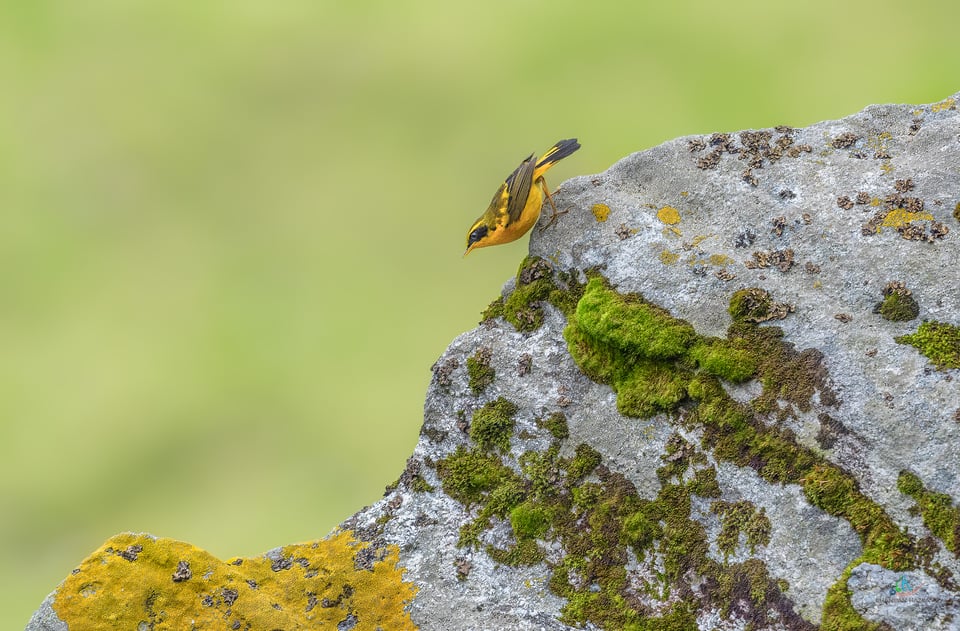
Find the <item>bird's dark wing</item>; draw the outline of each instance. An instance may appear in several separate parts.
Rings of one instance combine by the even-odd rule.
[[[532,153],[506,180],[509,197],[507,205],[507,211],[511,222],[516,221],[520,216],[527,202],[533,182],[533,175],[536,163],[535,157]]]

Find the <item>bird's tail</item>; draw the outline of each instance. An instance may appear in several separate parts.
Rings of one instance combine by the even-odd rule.
[[[580,145],[576,139],[566,139],[558,142],[546,152],[539,160],[536,165],[533,176],[534,181],[541,177],[553,164],[570,155],[580,148]]]

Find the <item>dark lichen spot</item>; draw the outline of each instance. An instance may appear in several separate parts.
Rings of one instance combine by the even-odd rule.
[[[854,145],[860,138],[858,135],[852,132],[846,132],[837,136],[831,141],[831,145],[835,148],[848,148]]]
[[[744,266],[750,269],[764,269],[774,267],[780,271],[785,273],[789,271],[795,263],[794,258],[794,250],[787,247],[787,249],[771,251],[757,251],[753,252],[750,260],[744,262]]]
[[[786,303],[775,302],[766,290],[754,287],[740,290],[734,293],[731,298],[728,311],[735,322],[758,323],[774,319],[782,319],[795,310],[794,306]]]
[[[735,240],[734,246],[737,248],[746,248],[751,246],[754,242],[757,235],[748,229],[738,234]]]
[[[517,377],[523,377],[530,373],[532,369],[532,355],[525,353],[519,357],[517,365]]]
[[[825,413],[818,414],[819,428],[815,438],[822,449],[831,449],[836,443],[841,436],[849,434],[849,430],[839,421]]]
[[[435,382],[438,386],[445,387],[449,387],[452,383],[451,375],[459,366],[458,361],[453,358],[449,358],[442,363],[438,360],[431,368]]]
[[[896,337],[895,342],[902,344],[908,344],[915,347],[939,369],[951,369],[960,368],[960,328],[949,324],[935,321],[924,321],[915,333]]]

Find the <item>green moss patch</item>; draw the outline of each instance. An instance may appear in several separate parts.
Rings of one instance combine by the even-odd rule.
[[[466,361],[470,388],[475,395],[481,394],[495,380],[495,370],[489,365],[492,358],[492,351],[487,346],[479,349],[474,355],[468,357]]]
[[[918,476],[908,471],[902,471],[899,476],[897,485],[900,492],[910,497],[916,502],[915,509],[922,517],[925,526],[956,556],[960,557],[960,507],[954,505],[950,495],[928,491]]]
[[[801,484],[808,501],[829,513],[849,521],[864,543],[864,554],[860,559],[895,569],[914,567],[919,563],[914,540],[902,532],[882,508],[861,493],[854,477],[824,459],[820,454],[799,444],[793,432],[767,423],[765,419],[781,420],[811,410],[815,394],[825,407],[838,404],[828,382],[822,354],[813,349],[799,350],[783,340],[782,330],[757,323],[785,316],[793,307],[774,301],[766,291],[754,287],[733,293],[729,311],[734,320],[725,339],[703,337],[658,307],[646,304],[640,296],[621,296],[598,279],[591,280],[575,313],[564,332],[571,355],[586,375],[600,382],[611,384],[618,394],[618,408],[626,415],[644,417],[686,406],[684,425],[703,428],[703,447],[710,449],[715,458],[753,469],[768,482]],[[725,555],[733,552],[743,536],[748,547],[760,546],[769,537],[770,523],[764,514],[737,503],[713,503],[723,522],[718,546]],[[716,585],[717,592],[728,596],[736,589],[758,596],[772,584],[745,570],[743,574]],[[756,377],[762,385],[762,393],[748,404],[739,403],[728,396],[720,381],[739,382]],[[666,527],[663,536],[670,548],[696,557],[696,547]],[[683,478],[684,468],[672,460],[657,473],[667,490],[670,480]],[[643,540],[645,521],[634,516],[631,532]],[[707,479],[700,479],[699,491],[716,492]],[[834,604],[832,611],[845,617],[853,609]],[[825,627],[838,620],[825,610]],[[676,568],[665,562],[667,576],[676,576]],[[652,318],[659,318],[660,326],[649,325]]]
[[[573,311],[582,289],[574,274],[554,271],[550,263],[538,257],[528,256],[522,263],[518,271],[514,290],[506,297],[501,297],[492,302],[482,315],[483,322],[501,316],[520,332],[530,332],[542,326],[544,317],[543,304],[548,301],[566,315]]]
[[[919,316],[919,305],[903,282],[893,281],[886,285],[883,291],[883,300],[875,306],[875,311],[888,321],[911,321]]]
[[[569,436],[569,431],[566,416],[561,412],[555,412],[546,418],[537,420],[538,427],[548,430],[554,438],[562,440]]]
[[[742,547],[751,553],[769,542],[771,523],[765,512],[744,501],[722,501],[715,470],[701,449],[709,451],[714,459],[752,468],[769,483],[800,485],[808,502],[848,522],[860,536],[865,551],[853,564],[870,561],[898,571],[928,564],[930,555],[859,489],[856,478],[803,444],[777,421],[812,410],[815,396],[821,406],[837,406],[821,353],[812,349],[799,350],[784,340],[781,329],[757,324],[788,315],[793,308],[755,287],[734,293],[729,309],[733,322],[724,339],[699,335],[691,325],[639,296],[618,294],[600,275],[588,275],[588,284],[562,290],[556,271],[548,279],[544,266],[526,260],[517,288],[549,279],[550,289],[526,289],[522,296],[538,295],[539,304],[555,303],[569,319],[563,333],[571,356],[587,376],[614,389],[621,414],[641,418],[665,413],[689,430],[702,429],[701,445],[692,445],[676,433],[668,440],[657,475],[662,485],[655,499],[640,498],[629,479],[606,468],[600,454],[587,445],[579,445],[570,456],[561,456],[561,445],[570,433],[561,415],[538,420],[538,427],[553,443],[547,451],[527,450],[518,459],[520,473],[502,463],[503,443],[477,434],[473,450],[462,448],[437,465],[445,489],[477,514],[461,531],[461,544],[482,547],[483,533],[497,521],[510,524],[516,543],[501,550],[485,546],[492,559],[509,564],[548,563],[551,591],[567,600],[561,618],[567,624],[615,629],[695,628],[696,613],[712,606],[760,628],[776,621],[792,629],[814,628],[795,613],[782,581],[774,580],[757,558],[730,565],[725,558]],[[850,605],[845,574],[830,588],[823,618],[823,629],[870,628]],[[709,556],[710,545],[704,526],[691,516],[692,496],[715,499],[711,506],[722,522],[717,544],[725,559],[722,563]],[[746,404],[729,397],[723,384],[755,380],[762,384],[761,394]],[[657,559],[656,578],[634,576],[627,571],[631,554],[642,563]],[[656,610],[646,603],[669,598],[678,595],[670,609]],[[498,436],[507,430],[505,424],[497,424]],[[513,294],[497,308],[505,309]]]
[[[746,544],[752,554],[758,546],[769,544],[771,524],[762,507],[759,511],[750,501],[742,500],[736,502],[716,501],[711,504],[710,508],[711,512],[719,516],[721,523],[721,530],[717,540],[718,546],[725,558],[734,552],[740,544],[741,535],[744,535]]]
[[[726,565],[710,558],[706,529],[691,515],[691,497],[695,494],[719,495],[715,470],[697,448],[675,433],[662,460],[665,482],[654,500],[641,498],[631,481],[603,465],[601,454],[586,444],[578,444],[570,457],[560,455],[563,439],[555,439],[546,451],[528,450],[519,457],[519,474],[503,463],[500,456],[477,445],[470,449],[462,447],[436,465],[445,490],[475,511],[475,516],[461,528],[460,545],[481,548],[496,562],[514,566],[548,563],[550,591],[568,600],[561,613],[562,622],[579,626],[590,623],[605,629],[653,630],[668,629],[696,629],[696,613],[729,595],[735,599],[747,592],[749,600],[728,606],[729,615],[746,617],[761,626],[780,619],[798,629],[813,628],[801,620],[761,563]],[[765,545],[769,526],[762,511],[753,510],[736,525],[751,546]],[[627,573],[630,554],[642,561],[659,559],[664,570],[653,580]],[[483,543],[483,535],[497,523],[509,523],[515,540],[504,548]],[[682,598],[658,612],[642,604],[642,599],[664,600],[675,592]],[[697,581],[709,587],[704,592],[692,587]],[[547,561],[547,546],[562,553],[551,552],[551,562]],[[542,432],[553,435],[546,425]]]
[[[482,449],[487,450],[496,448],[502,452],[509,450],[510,440],[515,424],[513,417],[516,413],[517,409],[515,405],[501,396],[495,401],[491,402],[474,412],[470,426],[469,435]]]
[[[915,347],[939,369],[951,369],[960,368],[960,328],[949,324],[935,321],[924,321],[915,333],[896,337],[895,342],[902,344],[908,344]]]

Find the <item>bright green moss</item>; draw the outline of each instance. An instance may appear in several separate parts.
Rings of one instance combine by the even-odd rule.
[[[491,350],[485,347],[480,349],[466,360],[469,381],[469,385],[475,396],[480,394],[495,380],[495,369],[490,365],[491,355]]]
[[[617,381],[617,406],[619,411],[626,416],[645,418],[674,409],[686,396],[686,390],[690,376],[688,372],[651,361],[642,361],[633,365],[631,370],[622,378]]]
[[[896,337],[896,342],[903,344],[909,344],[915,347],[939,369],[949,369],[960,368],[960,328],[944,323],[933,321],[924,321],[915,333]]]
[[[515,507],[510,513],[510,522],[517,540],[528,539],[536,539],[542,537],[549,528],[550,513],[545,507],[534,502],[526,502]]]
[[[566,325],[563,334],[570,353],[583,373],[598,383],[614,384],[615,369],[627,363],[625,359],[620,357],[618,352],[612,348],[595,342],[585,331],[574,323]]]
[[[897,485],[900,492],[910,497],[914,500],[926,527],[938,538],[942,541],[945,547],[956,555],[960,557],[960,507],[953,505],[953,500],[950,495],[928,491],[918,476],[908,471],[902,471],[899,476]]]
[[[690,349],[689,355],[703,372],[733,383],[740,383],[752,377],[757,370],[757,364],[754,354],[745,349],[736,348],[721,340],[711,339],[701,342]]]
[[[495,401],[491,402],[474,412],[469,432],[471,437],[481,448],[486,450],[495,448],[505,453],[509,448],[510,440],[515,424],[513,417],[517,410],[516,406],[501,396]]]
[[[589,281],[576,309],[576,323],[591,338],[600,344],[613,346],[638,357],[650,359],[668,359],[677,357],[685,353],[696,337],[693,327],[684,321],[673,317],[665,310],[647,302],[637,295],[622,295],[607,287],[601,278],[595,277]]]

